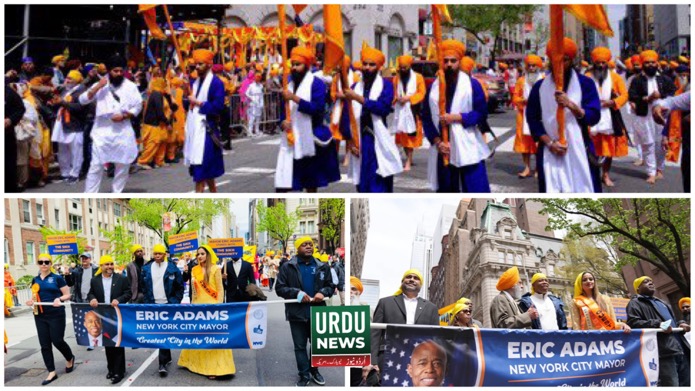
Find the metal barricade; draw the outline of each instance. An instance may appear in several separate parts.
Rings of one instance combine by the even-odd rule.
[[[259,121],[259,128],[262,132],[274,134],[278,129],[280,121],[280,114],[284,103],[280,91],[265,91],[263,94],[263,109]],[[230,129],[236,130],[237,134],[242,135],[249,135],[248,123],[249,124],[251,106],[249,98],[243,97],[239,94],[235,94],[230,97]]]
[[[30,299],[32,295],[30,287],[30,285],[17,285],[16,288],[17,293],[16,297],[17,299],[17,303],[19,303],[19,305],[24,305],[24,303]]]

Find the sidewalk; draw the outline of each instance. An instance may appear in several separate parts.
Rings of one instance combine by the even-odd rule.
[[[14,307],[20,310],[17,312],[12,311],[15,316],[4,319],[4,327],[8,337],[8,347],[11,347],[20,343],[28,339],[37,338],[37,333],[32,310],[27,306],[22,306],[20,307]],[[66,330],[72,330],[72,316],[70,306],[67,306],[66,311]]]

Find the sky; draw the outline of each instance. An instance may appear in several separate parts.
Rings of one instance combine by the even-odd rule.
[[[231,199],[230,211],[236,216],[236,224],[239,229],[239,237],[244,237],[248,231],[249,224],[249,220],[248,211],[250,199],[246,198],[235,198],[237,197]]]
[[[622,4],[608,4],[607,9],[608,17],[612,28],[614,32],[614,37],[609,38],[609,48],[611,52],[615,54],[620,53],[620,41],[619,36],[620,30],[619,28],[620,24],[620,20],[624,18],[626,11],[626,5]]]

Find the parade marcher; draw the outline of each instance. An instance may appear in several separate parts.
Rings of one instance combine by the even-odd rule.
[[[179,158],[178,154],[184,145],[185,137],[186,111],[183,104],[185,82],[181,77],[175,77],[170,80],[170,93],[173,103],[172,107],[173,111],[173,119],[172,130],[167,139],[166,163],[179,163]]]
[[[34,306],[34,318],[37,330],[43,361],[49,373],[47,378],[41,382],[42,386],[49,384],[59,377],[56,373],[52,346],[56,347],[66,360],[65,372],[70,373],[74,370],[75,358],[70,347],[64,340],[66,323],[66,313],[63,302],[70,299],[69,288],[63,277],[55,273],[52,267],[52,257],[48,254],[39,254],[37,262],[40,273],[32,279],[31,284],[32,297],[26,302],[26,306]],[[53,302],[52,306],[34,305],[35,302]]]
[[[611,70],[608,64],[612,57],[609,49],[605,47],[597,47],[591,53],[593,68],[585,75],[594,81],[601,101],[601,112],[599,122],[590,128],[590,134],[593,141],[597,156],[605,158],[602,167],[602,183],[608,187],[614,186],[609,174],[613,158],[628,155],[628,139],[620,110],[628,100],[628,92],[624,81],[615,71]]]
[[[20,68],[19,77],[19,83],[27,83],[36,76],[36,66],[32,57],[22,57],[22,63]]]
[[[247,117],[248,115],[248,136],[254,138],[259,137],[263,134],[260,129],[262,116],[264,109],[264,87],[262,82],[263,76],[262,71],[256,70],[253,81],[248,87],[245,92],[245,96],[248,102]]]
[[[347,99],[352,105],[354,116],[357,123],[359,140],[352,140],[352,133],[348,110],[343,110],[341,125],[344,139],[348,140],[348,148],[352,154],[350,162],[349,176],[357,187],[357,191],[361,193],[373,192],[386,193],[393,192],[393,176],[403,171],[403,167],[398,149],[393,136],[388,129],[387,118],[391,111],[394,96],[392,83],[385,82],[379,73],[385,62],[384,54],[379,50],[369,47],[364,47],[361,53],[362,71],[362,79],[338,96]]]
[[[530,93],[534,84],[543,77],[542,73],[543,63],[541,58],[536,55],[530,54],[525,57],[524,61],[526,68],[526,74],[517,79],[512,100],[517,109],[516,122],[516,132],[514,144],[514,152],[522,154],[524,166],[524,170],[517,175],[521,178],[526,178],[533,175],[533,171],[531,168],[531,156],[537,152],[537,144],[531,134],[526,117],[525,111]]]
[[[65,80],[65,77],[61,68],[64,68],[67,57],[63,55],[57,55],[52,58],[51,62],[53,66],[53,71],[52,84],[57,88],[62,88],[63,84]]]
[[[142,169],[148,170],[152,168],[151,163],[155,168],[162,167],[169,165],[165,161],[167,149],[167,141],[169,134],[173,133],[173,124],[174,120],[173,113],[179,107],[173,107],[174,105],[169,94],[167,92],[167,83],[165,79],[161,77],[151,79],[149,86],[149,96],[145,105],[141,130],[141,137],[144,149],[137,161],[138,166]]]
[[[614,309],[608,297],[604,296],[599,292],[594,275],[590,272],[582,272],[576,277],[574,288],[574,298],[573,305],[570,305],[573,330],[622,330],[626,333],[630,333],[631,329],[627,324],[617,321]]]
[[[53,159],[53,151],[50,134],[55,118],[55,114],[49,105],[56,99],[56,89],[51,83],[52,69],[46,67],[37,72],[33,78],[28,82],[28,87],[23,95],[24,100],[33,108],[32,112],[36,113],[38,129],[37,135],[32,140],[29,156],[30,182],[38,187],[43,187],[48,180],[49,166]]]
[[[691,301],[690,297],[684,297],[679,300],[678,304],[679,308],[683,315],[683,319],[686,323],[690,324],[691,306]]]
[[[601,104],[598,92],[593,81],[575,70],[572,65],[576,58],[578,50],[575,42],[568,38],[564,38],[563,76],[564,84],[562,91],[557,91],[551,67],[551,74],[533,86],[527,103],[526,118],[534,139],[540,141],[537,156],[539,191],[545,193],[588,193],[601,192],[598,163],[594,151],[594,147],[588,132],[588,127],[596,124],[600,119]],[[562,145],[559,141],[558,125],[556,119],[556,113],[559,106],[566,109],[564,128],[566,144]],[[554,50],[549,43],[547,50],[548,56]]]
[[[394,98],[394,118],[392,122],[392,133],[396,133],[396,144],[404,148],[406,156],[406,162],[404,166],[404,171],[409,171],[412,165],[414,149],[419,148],[422,144],[423,134],[421,112],[423,103],[426,93],[426,86],[425,81],[422,75],[412,70],[412,64],[414,60],[412,56],[405,55],[397,57],[398,71],[397,75],[393,78]]]
[[[690,90],[689,69],[682,65],[679,68],[679,78],[678,82],[679,88],[674,96],[656,102],[652,110],[655,121],[660,124],[667,124],[666,118],[668,118],[668,127],[664,127],[662,142],[662,147],[667,151],[667,155],[666,159],[670,161],[678,161],[678,148],[682,149],[681,160],[680,164],[684,191],[690,193],[690,157],[691,151],[690,138]]]
[[[655,51],[647,50],[640,54],[642,65],[642,73],[636,76],[629,88],[629,99],[635,106],[635,114],[636,118],[633,124],[635,131],[635,139],[641,146],[647,173],[647,183],[654,184],[657,179],[663,178],[663,171],[665,167],[665,151],[660,147],[663,127],[655,122],[651,115],[654,103],[659,99],[673,96],[676,90],[675,86],[671,78],[658,74],[658,60],[659,56]]]
[[[142,274],[142,269],[145,263],[144,260],[144,251],[142,246],[138,244],[135,244],[129,248],[133,259],[126,267],[125,274],[128,279],[131,290],[131,303],[142,303],[144,299],[144,295],[140,287],[140,278]]]
[[[181,273],[174,263],[169,262],[166,258],[166,247],[161,244],[156,244],[153,249],[153,261],[143,266],[140,281],[141,288],[144,296],[143,303],[150,304],[180,304],[183,298],[184,292],[184,286]],[[171,349],[159,349],[159,355],[158,359],[159,367],[158,371],[161,377],[167,376],[167,366],[172,362]]]
[[[6,309],[12,308],[13,306],[18,305],[17,300],[17,295],[16,284],[9,269],[9,264],[5,264],[4,269],[4,277],[5,299],[5,305]]]
[[[644,165],[643,155],[641,145],[636,142],[634,121],[636,120],[635,110],[636,105],[628,100],[628,104],[625,105],[624,116],[623,116],[628,132],[631,145],[637,150],[638,158],[633,163],[633,165],[638,166]],[[628,58],[625,63],[628,71],[626,74],[626,89],[629,91],[632,82],[637,76],[641,74],[641,70],[642,68],[640,56],[636,54]]]
[[[226,302],[238,302],[249,301],[249,296],[247,292],[247,286],[256,283],[254,278],[252,265],[241,258],[232,258],[232,260],[227,262],[226,273],[222,277],[225,282],[226,296]]]
[[[305,47],[295,47],[290,54],[291,70],[291,79],[286,90],[282,92],[283,99],[290,102],[290,121],[285,120],[287,116],[283,109],[281,113],[281,126],[284,132],[292,132],[294,144],[290,145],[286,136],[281,137],[275,175],[275,189],[280,192],[305,189],[309,192],[316,192],[318,187],[325,187],[332,183],[340,180],[340,175],[337,151],[328,128],[323,122],[326,110],[327,88],[323,81],[314,76],[309,69],[314,60],[313,49]]]
[[[89,106],[83,106],[78,100],[80,95],[86,91],[87,87],[82,83],[83,77],[79,71],[73,70],[68,73],[64,86],[65,86],[59,102],[60,108],[53,129],[51,141],[58,143],[58,157],[62,178],[70,184],[75,184],[79,179],[84,157],[83,149],[85,129],[87,125],[86,118]]]
[[[514,266],[503,273],[500,277],[496,285],[496,289],[500,291],[500,294],[494,297],[490,306],[490,315],[493,328],[520,329],[531,328],[532,322],[538,318],[538,310],[534,307],[530,307],[527,312],[522,312],[519,307],[517,302],[522,296],[523,288],[523,284],[520,278],[518,268]]]
[[[100,258],[99,267],[95,277],[91,280],[89,292],[87,298],[91,307],[96,309],[99,304],[109,304],[113,307],[130,302],[132,292],[128,279],[120,274],[114,272],[114,262],[112,256],[105,255]],[[105,346],[105,350],[108,372],[105,379],[110,379],[112,384],[117,384],[124,378],[126,369],[125,348],[112,346]]]
[[[184,146],[184,154],[185,162],[195,183],[195,192],[204,193],[206,184],[210,192],[217,192],[215,178],[223,175],[225,171],[222,152],[222,145],[220,140],[219,117],[224,111],[224,102],[225,96],[224,85],[220,79],[213,75],[210,69],[213,63],[214,53],[206,49],[198,49],[193,52],[193,58],[196,64],[196,69],[198,77],[193,84],[191,94],[189,98],[189,110],[186,120],[186,138]]]
[[[519,305],[520,312],[527,312],[530,308],[535,307],[538,312],[538,318],[532,320],[532,328],[546,330],[567,330],[567,321],[564,309],[564,304],[560,298],[548,293],[549,285],[549,281],[545,274],[541,273],[535,273],[531,279],[531,292],[523,295],[520,300]]]
[[[362,284],[360,279],[354,276],[350,276],[350,305],[365,305],[361,300],[361,295],[363,294],[364,290],[363,284]]]
[[[267,273],[269,280],[269,291],[273,291],[275,284],[277,275],[279,270],[280,258],[279,254],[276,254],[269,260],[268,265],[268,269]]]
[[[483,327],[481,322],[477,320],[472,318],[472,308],[473,304],[471,300],[467,298],[463,297],[455,303],[454,308],[450,311],[451,317],[450,316],[449,326],[458,327],[479,328]]]
[[[627,324],[634,329],[657,329],[661,327],[662,322],[671,321],[664,332],[657,333],[657,341],[659,357],[659,377],[658,386],[690,387],[690,348],[682,333],[690,331],[690,325],[684,321],[676,322],[673,312],[669,305],[653,295],[656,291],[652,278],[644,275],[634,280],[633,285],[636,294],[631,299],[626,307],[627,317]],[[671,330],[676,327],[682,328],[683,332],[675,332]]]
[[[428,178],[432,190],[439,192],[465,192],[490,193],[490,188],[485,163],[491,152],[478,126],[487,117],[487,108],[484,92],[479,82],[460,70],[460,63],[465,54],[465,44],[455,40],[445,40],[441,45],[444,61],[444,77],[446,81],[446,113],[439,113],[439,78],[430,87],[423,111],[423,125],[424,131],[431,145],[428,162]],[[440,129],[447,125],[449,134],[448,142],[444,142]],[[444,157],[448,158],[450,164],[444,165]]]
[[[19,191],[17,170],[16,170],[18,159],[18,145],[15,129],[24,116],[26,109],[23,101],[20,95],[7,84],[5,86],[5,99],[4,106],[5,118],[4,122],[5,158],[5,192],[15,192]]]
[[[218,258],[211,247],[203,244],[197,251],[198,265],[192,269],[191,276],[192,304],[219,304],[224,302],[224,290],[222,282],[221,270],[217,265]],[[183,349],[178,360],[178,365],[186,368],[191,372],[207,376],[212,380],[219,376],[232,375],[236,373],[232,349]]]
[[[330,129],[332,136],[336,143],[336,149],[338,152],[340,148],[340,144],[344,139],[341,130],[342,112],[347,109],[345,99],[338,97],[339,92],[343,97],[342,72],[338,68],[333,77],[330,87],[330,98],[333,103],[330,113],[329,129]],[[357,82],[357,69],[352,69],[350,63],[350,59],[347,55],[343,57],[343,62],[341,68],[348,68],[348,82],[350,86]],[[345,155],[342,165],[346,167],[349,163],[350,155],[346,140]]]
[[[325,380],[316,367],[312,367],[307,351],[307,343],[311,336],[311,329],[310,306],[325,306],[325,298],[330,299],[335,288],[332,282],[329,266],[314,258],[314,245],[311,237],[305,236],[297,239],[294,244],[298,254],[279,270],[275,289],[278,295],[285,299],[297,300],[297,303],[285,303],[285,316],[290,326],[299,378],[296,386],[307,386],[311,380],[319,385],[325,385]]]
[[[103,166],[107,163],[113,163],[115,167],[114,178],[112,184],[112,191],[117,194],[122,192],[128,180],[130,164],[136,159],[138,152],[135,136],[131,120],[139,114],[142,108],[142,99],[136,85],[124,77],[123,72],[126,65],[125,59],[118,55],[114,55],[109,60],[107,65],[109,76],[103,78],[79,97],[79,103],[86,105],[96,100],[96,108],[95,121],[91,131],[92,151],[89,171],[87,176],[85,192],[90,193],[99,193],[102,178],[104,171]]]
[[[81,267],[77,267],[69,271],[64,277],[68,286],[72,287],[73,291],[71,301],[78,303],[87,303],[88,301],[87,297],[91,286],[91,281],[96,274],[99,268],[97,265],[92,265],[92,257],[90,252],[83,252],[80,256]]]

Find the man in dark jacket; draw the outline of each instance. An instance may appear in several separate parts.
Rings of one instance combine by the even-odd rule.
[[[142,245],[136,244],[130,247],[130,251],[133,257],[133,261],[126,266],[125,274],[130,282],[131,296],[131,302],[136,303],[143,303],[143,292],[139,285],[140,278],[144,264],[144,251]]]
[[[62,178],[69,184],[74,184],[78,181],[83,162],[83,151],[84,135],[88,106],[81,105],[78,100],[80,95],[86,91],[87,87],[82,83],[83,79],[82,75],[78,70],[73,70],[68,73],[64,86],[65,88],[57,104],[59,108],[57,113],[56,124],[53,130],[52,140],[58,144],[58,159]]]
[[[15,127],[23,117],[25,112],[25,107],[21,97],[10,86],[6,84],[5,89],[5,102],[4,106],[5,112],[5,173],[5,192],[18,192],[17,173],[17,144],[15,131]]]
[[[669,305],[654,296],[655,290],[653,281],[650,277],[644,276],[634,280],[633,286],[637,294],[631,299],[626,308],[627,316],[627,324],[634,329],[656,329],[661,327],[661,323],[665,321],[671,321],[671,325],[662,332],[657,334],[657,340],[659,355],[659,386],[690,387],[690,348],[682,333],[690,331],[690,326],[682,320],[677,323],[672,310]],[[672,332],[672,326],[683,328],[683,332]]]
[[[560,298],[548,293],[549,289],[549,279],[542,273],[537,273],[532,276],[531,283],[531,292],[523,295],[519,302],[519,309],[522,313],[526,313],[532,308],[536,308],[538,314],[537,318],[532,320],[532,329],[555,330],[564,330],[568,329],[566,315],[564,309],[564,304]]]
[[[312,379],[317,385],[325,385],[325,380],[316,367],[311,367],[310,361],[307,351],[307,342],[311,335],[310,312],[310,306],[325,306],[324,298],[330,298],[335,290],[335,286],[332,282],[330,266],[313,257],[314,247],[312,239],[307,236],[295,240],[295,246],[298,255],[281,267],[277,277],[276,286],[276,292],[281,298],[297,300],[297,303],[285,304],[285,311],[286,319],[290,324],[290,328],[294,345],[295,357],[300,378],[296,386],[307,386]]]
[[[99,267],[95,265],[92,265],[92,257],[90,253],[85,252],[80,255],[81,266],[70,270],[65,276],[67,285],[73,288],[72,301],[79,303],[84,303],[88,302],[87,295],[90,289],[90,281],[95,275]]]
[[[249,301],[250,298],[246,291],[247,286],[250,284],[255,284],[253,269],[250,263],[244,261],[240,258],[234,258],[227,263],[226,274],[223,273],[222,277],[225,284],[226,294],[226,302],[240,302]]]

